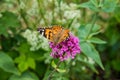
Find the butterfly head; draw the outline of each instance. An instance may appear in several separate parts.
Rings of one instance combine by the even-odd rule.
[[[38,28],[37,31],[42,35],[44,35],[45,29],[46,28]]]

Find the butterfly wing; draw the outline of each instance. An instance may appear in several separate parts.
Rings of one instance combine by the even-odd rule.
[[[67,29],[64,30],[63,29],[60,35],[60,39],[59,37],[58,43],[59,43],[67,39],[68,37],[69,39],[69,30]]]
[[[42,35],[47,38],[50,42],[54,42],[54,44],[57,44],[65,40],[69,37],[69,30],[68,29],[64,29],[60,26],[54,26],[50,28],[38,28],[38,30],[40,33]]]
[[[62,32],[62,27],[60,26],[53,26],[52,29],[53,40],[54,44],[57,44],[60,36],[61,30]]]
[[[57,26],[53,26],[52,31],[53,29],[53,40],[54,44],[57,44],[65,40],[69,37],[69,30],[65,29],[61,28],[63,27]]]

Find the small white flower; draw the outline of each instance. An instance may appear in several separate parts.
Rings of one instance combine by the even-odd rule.
[[[53,16],[54,16],[51,11],[46,11],[45,17],[47,20],[47,22],[51,23],[52,21]]]
[[[35,31],[31,31],[28,29],[22,34],[24,38],[26,38],[28,42],[31,46],[30,50],[33,51],[37,50],[41,48],[45,50],[49,50],[49,46],[48,41],[41,35],[37,33],[39,32]]]
[[[32,5],[31,3],[29,8],[28,6],[27,13],[30,17],[31,16],[37,16],[39,12],[38,9],[38,4],[36,0],[32,0],[32,3],[31,1]]]
[[[25,7],[25,3],[21,1],[20,6],[21,9],[24,9]]]
[[[42,18],[39,23],[39,24],[44,25],[45,25],[45,22]]]
[[[80,11],[78,10],[67,10],[69,11],[65,11],[63,16],[68,19],[73,19],[75,17],[80,17]]]
[[[61,10],[65,11],[66,10],[70,9],[70,7],[66,4],[68,3],[65,3],[61,2]]]
[[[74,3],[70,3],[69,5],[71,9],[76,9],[77,7],[78,6]]]

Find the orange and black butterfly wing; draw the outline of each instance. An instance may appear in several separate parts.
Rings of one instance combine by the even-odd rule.
[[[53,26],[52,29],[53,40],[54,44],[57,44],[59,39],[61,35],[60,35],[62,30],[64,29],[60,26]]]
[[[68,29],[64,29],[60,26],[54,26],[50,28],[38,28],[38,30],[40,33],[42,35],[48,39],[49,41],[54,42],[55,45],[65,40],[69,37],[69,30]]]
[[[52,34],[55,35],[59,33],[62,29],[62,27],[60,26],[53,26],[52,29]]]
[[[53,39],[55,44],[57,44],[65,40],[69,37],[69,30],[65,29],[64,29],[60,26],[54,26],[52,27],[53,35]]]
[[[67,29],[63,30],[62,30],[60,34],[60,39],[59,37],[58,43],[59,43],[66,40],[68,37],[69,39],[69,30]]]
[[[39,33],[42,35],[50,41],[52,42],[53,40],[52,29],[50,28],[38,28]]]

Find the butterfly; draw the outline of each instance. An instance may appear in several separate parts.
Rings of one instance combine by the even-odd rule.
[[[38,28],[39,33],[48,39],[49,41],[54,43],[55,45],[63,41],[64,41],[69,38],[69,31],[70,33],[69,29],[63,29],[63,27],[54,25],[55,26],[53,26],[49,28]]]

